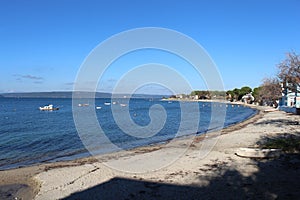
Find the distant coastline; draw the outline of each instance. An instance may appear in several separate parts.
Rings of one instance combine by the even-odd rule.
[[[190,102],[213,102],[228,103],[233,103],[225,99],[187,99],[171,98],[163,98],[162,101],[181,101],[185,102],[183,101]]]
[[[0,94],[0,98],[72,98],[74,92],[70,91],[54,91],[52,92],[30,92],[10,93],[2,93]],[[162,98],[167,95],[144,94],[133,94],[131,98]],[[111,98],[112,94],[111,93],[99,92],[95,92],[95,98]],[[89,92],[79,91],[78,93],[77,91],[77,96],[83,98],[94,95],[94,93],[93,92]],[[130,94],[114,94],[114,97],[119,98],[124,98],[131,96]]]

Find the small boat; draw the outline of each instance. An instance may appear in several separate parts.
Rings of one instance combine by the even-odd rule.
[[[79,107],[89,106],[89,104],[78,104]]]
[[[108,106],[112,104],[108,102],[106,102],[105,101],[104,105]]]
[[[117,104],[117,102],[113,102],[113,105]]]
[[[128,105],[124,104],[120,104],[121,107],[126,107]]]
[[[96,105],[96,109],[98,109],[98,110],[102,108],[103,107],[97,106]]]
[[[40,107],[38,108],[42,111],[46,111],[59,110],[59,108],[57,107],[53,107],[53,106],[51,103],[50,105],[42,107]]]

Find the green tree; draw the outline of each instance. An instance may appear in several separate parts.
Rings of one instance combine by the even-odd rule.
[[[239,100],[240,93],[240,89],[236,88],[234,90],[233,88],[234,98],[236,101]]]
[[[255,102],[259,102],[260,103],[262,99],[260,91],[261,89],[261,87],[256,87],[255,89],[254,87],[252,94],[255,99]]]
[[[242,87],[240,90],[240,94],[243,94],[244,95],[249,93],[253,91],[252,90],[250,87],[246,86]]]
[[[239,100],[241,100],[243,96],[252,92],[252,89],[250,87],[246,86],[242,87],[239,91],[238,101]]]
[[[227,100],[232,101],[234,100],[234,92],[232,90],[228,90],[226,93],[227,97]]]
[[[201,98],[205,98],[203,97],[208,98],[210,98],[210,92],[209,91],[201,90],[196,90],[192,92],[191,95],[192,96],[198,95],[200,99]]]

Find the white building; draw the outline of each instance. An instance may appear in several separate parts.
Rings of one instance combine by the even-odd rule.
[[[282,88],[284,92],[282,94],[282,98],[280,99],[279,106],[280,104],[279,110],[281,110],[287,112],[293,113],[300,114],[300,92],[296,93],[282,87]],[[297,90],[299,91],[300,88],[298,86]]]
[[[290,92],[292,93],[288,93],[288,94],[283,96],[282,99],[282,103],[280,103],[284,106],[288,106],[293,107],[295,106],[295,102],[296,98],[294,97],[296,97],[295,92]],[[298,92],[297,97],[300,97],[300,95]]]
[[[282,91],[283,91],[282,96],[280,103],[281,106],[284,106],[295,107],[297,103],[297,106],[300,105],[298,99],[296,101],[296,97],[300,97],[300,93],[299,92],[297,93],[293,92],[289,89],[284,87],[283,83],[282,85],[281,83]],[[288,83],[285,84],[289,86],[290,87],[292,87],[292,84]],[[297,88],[295,89],[299,91],[300,89],[298,86]]]
[[[249,93],[245,95],[242,97],[242,101],[245,103],[249,103],[254,101],[256,99],[252,96],[252,92],[250,93]]]

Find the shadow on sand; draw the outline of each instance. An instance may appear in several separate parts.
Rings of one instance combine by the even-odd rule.
[[[219,163],[211,165],[209,170],[217,175],[212,178],[208,178],[212,176],[199,175],[197,179],[206,180],[208,184],[200,187],[196,185],[197,180],[195,180],[195,185],[179,185],[156,182],[151,182],[142,180],[121,178],[114,178],[106,182],[80,192],[74,193],[63,200],[105,199],[119,199],[123,200],[130,199],[213,199],[300,199],[300,154],[286,154],[277,159],[267,160],[257,160],[252,163],[258,167],[258,171],[251,176],[244,176],[238,171],[230,167],[230,163]],[[192,172],[197,175],[202,168],[198,171]]]

